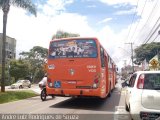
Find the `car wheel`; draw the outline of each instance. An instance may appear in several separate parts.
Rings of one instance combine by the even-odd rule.
[[[21,84],[19,87],[19,89],[22,89],[23,88]]]
[[[31,85],[29,85],[28,88],[31,88]]]
[[[46,93],[46,89],[44,89],[41,91],[41,95],[40,96],[42,101],[45,101],[46,99],[47,94]]]

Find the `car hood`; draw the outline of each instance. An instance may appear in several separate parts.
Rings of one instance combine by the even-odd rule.
[[[14,84],[10,85],[12,86],[18,86],[23,84],[21,83],[16,83]]]

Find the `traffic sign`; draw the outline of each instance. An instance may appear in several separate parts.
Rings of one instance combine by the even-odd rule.
[[[154,66],[158,66],[159,62],[155,59],[152,59],[150,62],[151,65]]]

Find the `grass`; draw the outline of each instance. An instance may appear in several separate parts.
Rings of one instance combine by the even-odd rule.
[[[24,99],[37,96],[37,94],[31,90],[26,90],[24,91],[7,91],[3,93],[4,92],[0,92],[0,104],[10,102]]]

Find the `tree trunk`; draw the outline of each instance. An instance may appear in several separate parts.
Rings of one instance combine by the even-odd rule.
[[[7,16],[9,11],[10,5],[9,4],[9,0],[5,0],[2,7],[3,13],[3,34],[2,49],[2,71],[1,86],[1,92],[5,92],[5,70],[6,56],[6,30],[7,20]]]

